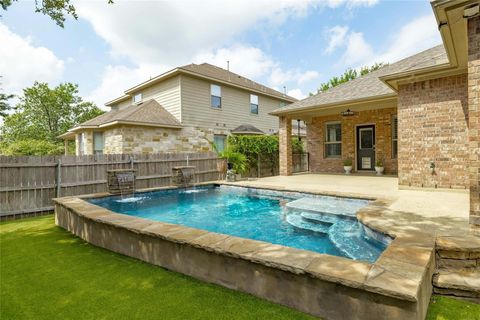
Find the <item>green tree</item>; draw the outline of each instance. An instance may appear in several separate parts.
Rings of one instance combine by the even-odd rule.
[[[103,113],[96,105],[90,102],[84,102],[78,94],[78,85],[70,83],[63,83],[54,88],[50,88],[46,83],[35,82],[33,86],[23,90],[23,94],[20,98],[20,102],[16,105],[14,113],[6,116],[1,131],[2,151],[7,150],[11,144],[16,144],[15,153],[21,153],[21,146],[26,146],[19,141],[28,141],[37,140],[57,145],[62,145],[62,141],[57,137],[72,127],[99,115]],[[36,150],[52,150],[53,148],[41,146],[41,147],[28,146]]]
[[[7,110],[8,112],[11,108],[10,103],[9,105],[8,100],[13,98],[15,96],[12,94],[8,94],[0,93],[0,117],[6,117],[7,115]]]
[[[48,16],[59,26],[63,28],[65,20],[68,15],[72,16],[74,19],[78,19],[75,6],[73,5],[71,0],[35,0],[35,12],[44,14]],[[3,10],[7,10],[13,3],[19,0],[0,0],[0,5]],[[113,4],[113,0],[108,0],[108,4]]]
[[[359,73],[354,69],[349,68],[339,77],[335,76],[325,83],[321,83],[316,93],[324,92],[331,88],[335,87],[341,84],[355,79],[359,76],[363,76],[369,73],[377,70],[389,64],[385,63],[375,63],[371,66],[367,66],[361,67]],[[314,93],[310,93],[310,96],[314,95]]]

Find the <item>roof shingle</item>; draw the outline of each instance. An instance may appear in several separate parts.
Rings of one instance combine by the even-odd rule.
[[[94,126],[100,126],[115,122],[130,122],[142,124],[146,124],[159,126],[176,127],[181,127],[180,122],[171,114],[165,109],[155,100],[151,99],[138,105],[134,104],[120,110],[112,111],[107,112],[99,116],[80,124],[79,127]]]
[[[349,101],[390,95],[395,96],[395,92],[380,79],[379,77],[436,66],[443,64],[448,63],[447,55],[443,45],[439,45],[381,68],[375,71],[327,90],[327,91],[319,93],[300,101],[291,104],[273,111],[272,114],[288,111],[294,111],[314,107],[319,107],[326,105],[338,104]]]

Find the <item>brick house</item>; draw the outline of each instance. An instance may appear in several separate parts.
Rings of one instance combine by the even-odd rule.
[[[343,160],[352,158],[354,172],[372,171],[377,160],[383,161],[386,173],[398,175],[399,186],[438,188],[459,188],[470,189],[470,222],[480,225],[480,199],[479,195],[480,161],[480,27],[479,2],[459,0],[450,1],[436,0],[431,3],[437,20],[443,44],[432,48],[382,68],[376,71],[318,94],[276,110],[271,114],[279,116],[280,131],[280,171],[282,175],[291,175],[291,141],[287,138],[291,133],[291,119],[301,119],[307,123],[307,149],[310,154],[310,172],[343,172]]]
[[[176,68],[126,90],[124,95],[105,103],[111,110],[103,115],[85,122],[71,129],[59,137],[67,140],[76,140],[76,155],[103,154],[208,151],[212,149],[212,143],[215,143],[220,150],[224,147],[227,135],[242,125],[251,125],[266,134],[278,133],[278,118],[268,114],[279,107],[297,101],[296,99],[227,70],[209,64],[208,63],[187,65]]]

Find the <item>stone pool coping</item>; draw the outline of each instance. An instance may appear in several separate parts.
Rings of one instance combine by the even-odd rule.
[[[304,274],[314,278],[406,301],[428,305],[431,292],[431,278],[434,268],[435,236],[416,232],[410,233],[385,227],[381,222],[381,213],[388,204],[388,200],[354,195],[334,193],[322,193],[284,188],[256,187],[260,189],[365,199],[373,201],[357,213],[357,218],[368,227],[395,238],[374,264],[330,255],[273,244],[261,241],[231,236],[183,226],[140,218],[114,212],[86,201],[83,199],[109,196],[111,194],[103,193],[54,199],[55,203],[88,220],[127,230],[137,234],[156,237],[179,244],[184,244],[218,254],[241,259],[295,274]],[[174,189],[179,187],[165,187],[139,190],[139,192]],[[241,187],[242,185],[216,182],[197,184],[202,185],[220,184]]]

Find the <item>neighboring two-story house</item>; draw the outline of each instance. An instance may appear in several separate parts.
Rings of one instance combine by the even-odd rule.
[[[220,150],[224,148],[227,136],[232,131],[247,125],[258,133],[275,134],[278,130],[278,118],[268,114],[279,108],[296,101],[296,99],[224,69],[204,63],[199,65],[192,64],[176,68],[131,88],[125,91],[124,95],[105,104],[111,108],[109,112],[81,124],[60,136],[63,140],[76,140],[76,155],[98,154],[141,153],[199,151],[210,151],[214,142]]]

